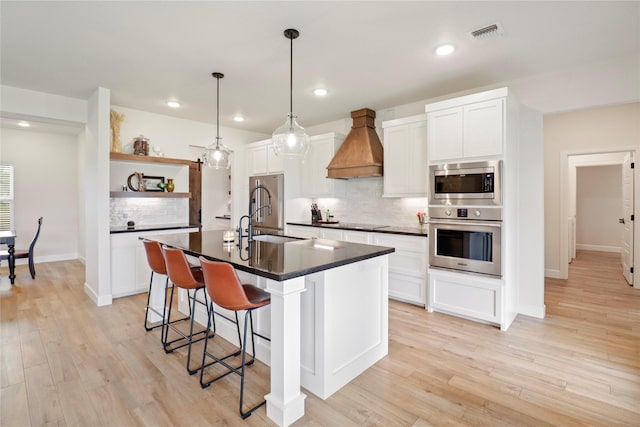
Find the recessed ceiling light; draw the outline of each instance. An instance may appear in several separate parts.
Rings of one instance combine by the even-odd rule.
[[[323,96],[327,95],[328,91],[326,89],[322,88],[316,88],[313,93],[317,96]]]
[[[243,116],[239,115],[235,115],[233,118],[234,121],[239,122],[243,122],[245,120]]]
[[[436,54],[440,56],[445,56],[451,54],[455,49],[453,45],[446,44],[448,45],[443,45],[438,47],[436,50]]]
[[[18,126],[23,127],[30,127],[30,123],[25,121],[20,121],[16,124],[18,124]]]
[[[175,101],[168,101],[166,105],[172,108],[177,108],[181,107],[181,104],[179,102]]]

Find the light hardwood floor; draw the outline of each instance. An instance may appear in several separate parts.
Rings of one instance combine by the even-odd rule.
[[[545,295],[547,317],[543,320],[519,316],[506,334],[497,328],[439,314],[401,303],[391,301],[389,355],[324,402],[308,393],[305,416],[295,426],[413,426],[448,425],[523,426],[558,425],[640,426],[640,292],[628,286],[621,277],[617,254],[581,252],[570,267],[570,281],[547,280]],[[230,376],[205,390],[184,369],[186,351],[166,355],[159,344],[159,331],[143,331],[144,295],[115,300],[112,306],[97,308],[83,292],[84,269],[79,261],[37,264],[37,280],[31,281],[26,266],[18,266],[17,286],[0,293],[0,423],[1,427],[57,425],[80,426],[149,426],[271,425],[262,408],[244,422],[237,413],[238,378]],[[268,367],[259,364],[249,369],[248,403],[268,392]],[[7,267],[0,269],[6,281]]]

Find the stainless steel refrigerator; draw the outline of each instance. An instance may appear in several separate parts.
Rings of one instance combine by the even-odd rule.
[[[271,234],[283,234],[284,230],[284,202],[283,198],[284,190],[284,174],[275,174],[271,175],[251,176],[249,179],[249,214],[255,213],[251,218],[252,225],[254,233]]]

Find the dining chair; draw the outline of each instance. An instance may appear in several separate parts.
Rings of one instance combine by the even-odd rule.
[[[28,249],[16,249],[14,253],[14,259],[21,259],[28,258],[29,269],[32,279],[35,279],[36,274],[35,270],[34,261],[34,251],[35,245],[40,233],[41,227],[43,221],[43,217],[38,218],[38,226],[35,234]],[[8,250],[0,250],[0,261],[9,259],[9,254]]]

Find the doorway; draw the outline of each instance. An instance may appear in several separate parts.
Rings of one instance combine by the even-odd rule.
[[[568,264],[575,258],[577,249],[595,250],[607,252],[619,252],[622,266],[622,273],[629,284],[633,286],[633,267],[638,254],[634,254],[634,243],[637,232],[634,228],[633,215],[635,194],[634,183],[636,179],[633,167],[634,151],[617,151],[604,153],[574,154],[567,155],[566,167],[567,199],[564,205],[567,215],[566,229],[567,251],[562,254],[566,256],[566,263],[562,263],[568,274]]]

